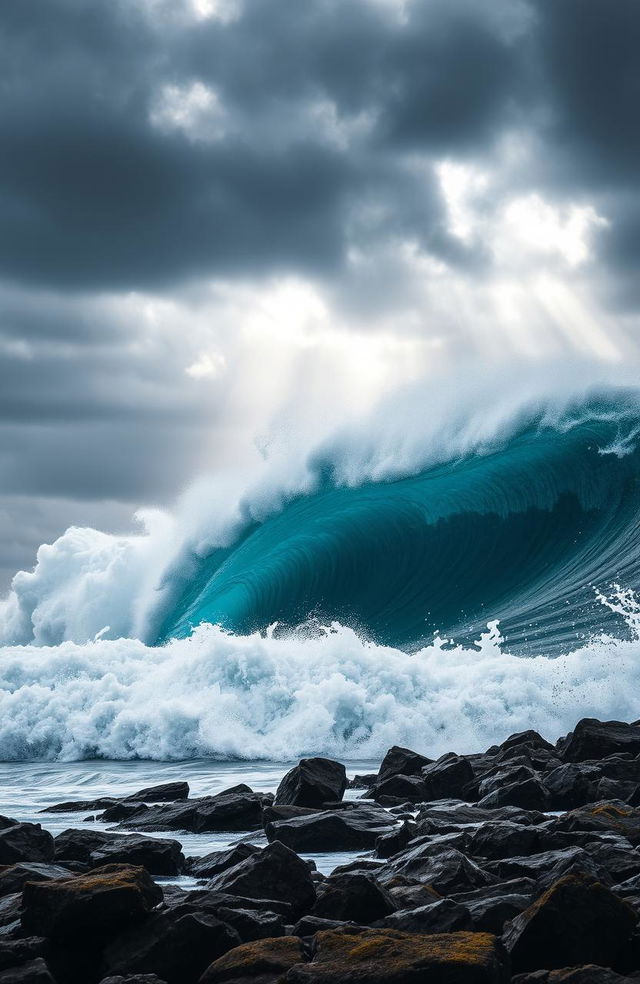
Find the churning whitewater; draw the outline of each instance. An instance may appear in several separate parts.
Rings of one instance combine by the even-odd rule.
[[[394,433],[377,423],[324,441],[286,474],[268,469],[237,497],[203,507],[203,487],[184,500],[185,516],[199,503],[198,517],[178,528],[165,516],[149,515],[147,532],[136,537],[117,537],[73,528],[52,545],[41,547],[34,572],[19,572],[0,610],[0,757],[5,759],[106,757],[167,759],[200,756],[288,759],[312,752],[347,758],[376,757],[395,742],[434,754],[483,747],[508,733],[534,726],[551,738],[567,731],[580,716],[638,717],[637,693],[640,682],[640,620],[634,592],[639,586],[640,399],[637,392],[607,390],[564,401],[505,401],[499,410],[434,414]]]

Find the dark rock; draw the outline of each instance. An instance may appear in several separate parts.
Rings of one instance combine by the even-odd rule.
[[[43,830],[40,824],[24,823],[17,823],[0,830],[0,865],[12,865],[20,861],[35,862],[49,862],[54,860],[54,841],[52,835],[47,831]]]
[[[385,883],[397,874],[428,884],[441,894],[448,894],[452,892],[486,885],[495,879],[458,850],[452,849],[441,851],[434,851],[427,843],[401,853],[389,862],[380,876]]]
[[[366,872],[373,873],[375,877],[379,872],[386,870],[383,862],[361,857],[355,859],[342,865],[337,866],[332,873],[333,875],[357,872]]]
[[[598,867],[604,871],[615,882],[622,882],[640,874],[640,853],[632,848],[628,841],[626,845],[604,841],[596,841],[586,845],[584,849],[592,858]]]
[[[416,834],[416,824],[410,821],[405,821],[397,828],[389,832],[378,837],[375,842],[375,852],[377,857],[382,858],[389,858],[406,848],[410,841]]]
[[[179,874],[183,871],[185,862],[180,843],[174,839],[154,838],[134,834],[112,838],[90,853],[89,862],[92,866],[99,867],[108,864],[120,864],[142,866],[152,874],[161,875]]]
[[[238,792],[233,790],[199,801],[196,812],[194,829],[196,833],[204,832],[217,832],[255,830],[262,828],[262,814],[265,803],[271,802],[264,794],[251,792]]]
[[[244,842],[240,842],[225,850],[211,853],[200,858],[190,858],[186,869],[193,876],[199,878],[210,878],[259,852],[260,848]]]
[[[601,873],[596,864],[591,857],[583,848],[575,847],[566,849],[503,859],[487,864],[486,868],[503,880],[521,877],[537,879],[551,872],[554,881],[560,878],[562,874],[572,867],[578,865],[597,878]]]
[[[595,793],[590,801],[605,800],[612,800],[616,799],[627,802],[633,798],[637,786],[635,782],[631,781],[615,780],[605,777],[598,782]]]
[[[128,802],[119,802],[105,810],[99,817],[100,821],[107,823],[115,823],[135,817],[140,816],[149,810],[148,804],[134,801]]]
[[[583,877],[569,876],[558,881],[508,926],[503,939],[510,954],[514,973],[542,969],[555,969],[589,963],[612,966],[627,943],[636,925],[636,914],[629,905],[600,883]]]
[[[115,835],[95,830],[69,828],[55,837],[54,845],[55,862],[66,861],[76,861],[89,864],[92,853],[113,840]]]
[[[441,897],[434,889],[429,886],[424,884],[406,883],[392,883],[389,887],[389,892],[398,911],[405,909],[414,909],[430,905],[434,902],[439,901]]]
[[[407,846],[406,850],[417,848],[423,845],[429,849],[429,853],[433,854],[439,852],[452,848],[462,852],[468,854],[467,846],[470,839],[470,830],[463,828],[457,831],[444,834],[431,834],[414,837]]]
[[[267,824],[265,830],[268,840],[273,841],[277,840],[297,851],[329,851],[368,849],[373,848],[378,837],[393,830],[397,822],[381,809],[373,806],[360,805],[357,809],[346,811],[327,811]]]
[[[522,732],[513,734],[498,746],[499,751],[504,751],[514,748],[520,748],[524,746],[530,749],[543,750],[550,752],[554,752],[554,746],[543,738],[539,733],[533,730],[529,730]]]
[[[478,785],[478,800],[493,792],[514,783],[523,783],[529,780],[538,778],[537,772],[527,765],[502,765],[498,769],[492,770],[484,776]]]
[[[166,830],[183,830],[196,833],[207,832],[230,832],[256,830],[262,828],[262,813],[264,805],[271,802],[270,798],[264,794],[254,792],[246,785],[239,785],[210,797],[152,806],[141,815],[124,821],[119,825],[121,829],[133,829],[146,832]]]
[[[507,922],[512,920],[530,905],[531,899],[529,895],[512,895],[506,894],[501,896],[477,899],[466,903],[467,908],[470,915],[473,930],[479,932],[489,932],[497,936],[501,935]]]
[[[378,778],[378,773],[371,773],[373,774],[356,775],[350,779],[347,779],[347,789],[357,789],[364,790],[369,789]]]
[[[422,778],[415,776],[393,775],[374,784],[367,792],[365,798],[372,799],[379,803],[390,805],[401,804],[406,802],[412,804],[424,802],[428,799],[427,788]]]
[[[497,789],[482,798],[477,805],[481,808],[492,809],[507,806],[513,806],[528,810],[544,811],[548,809],[549,795],[546,789],[538,779],[532,777],[525,780],[515,782]]]
[[[342,764],[328,759],[316,757],[302,760],[284,776],[277,789],[275,801],[275,805],[290,805],[306,807],[321,807],[325,802],[342,799],[346,786],[346,770]]]
[[[21,913],[22,903],[22,896],[20,892],[5,895],[0,901],[0,927],[9,927],[19,922]]]
[[[601,722],[595,719],[586,718],[579,722],[572,733],[558,742],[557,749],[560,758],[567,762],[578,762],[593,759],[600,760],[612,755],[623,752],[629,752],[634,756],[640,755],[640,726],[615,721]]]
[[[398,746],[393,746],[388,750],[383,759],[376,780],[380,781],[394,775],[413,776],[419,776],[424,767],[433,763],[433,760],[408,749]]]
[[[113,797],[102,797],[93,800],[69,801],[59,803],[51,805],[38,812],[43,813],[57,813],[80,812],[87,813],[93,811],[99,812],[107,809],[117,804],[119,800]]]
[[[331,876],[317,888],[317,898],[312,911],[313,915],[322,918],[343,921],[349,921],[362,925],[368,925],[394,912],[396,907],[391,896],[376,880],[371,874],[352,873]]]
[[[512,806],[505,806],[492,809],[480,808],[476,805],[458,803],[456,806],[442,806],[438,804],[431,804],[427,807],[421,808],[416,819],[419,833],[442,833],[448,830],[459,830],[464,825],[501,822],[509,822],[528,826],[532,825],[536,826],[546,821],[547,817],[542,812],[525,810]]]
[[[550,794],[549,807],[554,810],[570,810],[601,798],[596,795],[597,785],[601,778],[600,770],[591,764],[575,763],[568,763],[558,767],[545,775],[545,786]]]
[[[21,892],[26,881],[44,881],[68,879],[72,876],[69,870],[59,865],[21,862],[0,870],[0,897],[12,893]]]
[[[304,937],[313,936],[319,932],[331,929],[354,928],[355,924],[339,920],[319,918],[313,915],[308,915],[301,918],[293,928],[292,936]]]
[[[142,924],[124,933],[104,951],[104,962],[110,974],[156,974],[169,984],[196,984],[203,972],[211,962],[240,944],[240,938],[237,932],[212,914],[187,911],[183,912],[181,907],[167,911],[155,913]]]
[[[290,904],[295,914],[301,915],[310,910],[315,901],[316,892],[309,868],[296,854],[280,842],[276,841],[257,853],[216,875],[208,885],[211,890],[241,895],[251,898],[280,900]]]
[[[37,958],[45,955],[47,942],[43,937],[30,937],[0,942],[0,971],[32,961]]]
[[[156,904],[162,901],[162,890],[152,881],[145,868],[110,865],[89,874],[74,877],[67,881],[26,882],[23,892],[22,926],[25,932],[32,935],[44,936],[59,941],[67,941],[111,938],[122,929],[144,919]]]
[[[278,822],[282,820],[286,820],[301,816],[317,815],[319,809],[291,806],[276,806],[270,805],[263,808],[263,826],[271,822]]]
[[[470,834],[468,841],[468,851],[471,856],[485,858],[491,860],[501,859],[526,854],[535,853],[539,840],[539,834],[535,827],[506,822],[484,823],[477,830]]]
[[[451,897],[458,901],[470,906],[475,902],[490,899],[499,899],[507,895],[522,895],[529,898],[529,902],[533,901],[533,897],[541,894],[537,889],[537,884],[534,879],[521,877],[498,882],[479,888],[453,893]]]
[[[120,975],[104,978],[99,984],[167,984],[155,974],[135,974],[123,976]]]
[[[216,911],[217,917],[230,926],[237,932],[242,943],[261,939],[285,936],[285,921],[282,915],[267,910],[230,908],[221,906]]]
[[[618,834],[626,838],[635,846],[640,845],[640,811],[619,801],[594,803],[574,810],[555,820],[551,829],[568,832],[581,831],[599,833],[610,832]]]
[[[168,830],[182,830],[195,833],[198,823],[197,819],[198,807],[204,802],[202,798],[163,804],[152,805],[143,811],[134,813],[134,815],[120,822],[119,827],[123,829],[134,829],[138,831],[151,832]]]
[[[467,759],[450,753],[422,769],[422,775],[426,788],[426,799],[431,801],[449,797],[461,799],[475,799],[475,794],[468,789],[474,783],[475,778],[472,766]]]
[[[178,886],[164,886],[164,903],[167,908],[173,909],[180,907],[183,912],[189,911],[196,912],[205,911],[216,916],[222,909],[247,910],[257,913],[268,912],[281,917],[284,922],[292,923],[294,916],[293,907],[288,903],[272,899],[258,899],[205,889],[171,891]]]
[[[636,875],[618,883],[613,886],[613,890],[618,894],[624,897],[632,896],[633,897],[640,896],[640,875]]]
[[[286,975],[287,984],[383,984],[407,984],[411,982],[429,981],[438,984],[504,984],[509,981],[508,961],[498,941],[487,934],[462,933],[426,935],[407,934],[389,929],[372,929],[360,932],[330,931],[319,933],[315,939],[315,949],[312,962],[294,964]],[[206,984],[211,984],[223,978],[206,978]]]
[[[180,781],[172,782],[145,788],[125,798],[132,801],[147,803],[170,802],[188,799],[190,790],[187,782]]]
[[[0,972],[0,984],[55,984],[54,978],[51,975],[45,962],[41,957],[20,966],[11,968]]]
[[[492,767],[508,765],[512,766],[519,765],[531,768],[537,772],[545,772],[550,771],[563,763],[557,754],[540,749],[532,749],[526,746],[520,746],[500,751],[495,757]]]
[[[632,978],[619,975],[611,969],[598,966],[592,964],[580,967],[564,968],[560,970],[550,971],[542,970],[527,974],[517,975],[512,979],[515,984],[632,984],[638,980],[636,976]]]
[[[401,910],[386,917],[383,923],[384,927],[398,930],[403,932],[425,934],[448,933],[460,931],[469,931],[473,928],[469,910],[464,906],[450,899],[444,898],[427,905],[414,909]]]
[[[236,948],[210,965],[201,978],[200,984],[217,984],[221,982],[228,984],[274,984],[284,980],[289,970],[306,959],[301,940],[297,937],[286,937],[278,939],[267,940],[246,944]]]

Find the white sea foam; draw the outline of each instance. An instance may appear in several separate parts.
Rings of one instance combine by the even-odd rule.
[[[441,640],[413,655],[364,642],[352,630],[336,626],[317,638],[236,637],[211,626],[201,626],[191,637],[153,649],[134,639],[99,640],[80,645],[68,641],[54,647],[12,647],[0,651],[0,759],[103,757],[165,759],[214,756],[231,758],[289,760],[310,753],[349,758],[379,757],[394,742],[431,754],[482,749],[514,732],[534,726],[552,740],[571,729],[582,716],[630,719],[640,716],[640,642],[601,638],[556,659],[516,657],[503,649],[496,622],[474,647],[449,646]]]

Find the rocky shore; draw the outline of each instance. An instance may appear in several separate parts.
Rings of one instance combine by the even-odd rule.
[[[434,761],[405,748],[390,748],[376,774],[348,780],[344,765],[322,758],[305,759],[287,773],[273,796],[241,785],[207,797],[191,798],[186,782],[144,789],[130,797],[58,804],[47,811],[78,814],[78,823],[54,838],[42,825],[0,817],[0,984],[409,984],[620,984],[640,978],[640,725],[584,719],[554,746],[534,731],[513,735],[485,752],[469,755],[450,753]],[[179,839],[156,833],[247,833],[227,849],[199,858],[185,857]],[[315,851],[363,853],[326,876],[300,855]],[[198,881],[190,891],[165,880],[184,873]],[[114,825],[108,832],[94,827],[95,819]],[[348,786],[359,791],[356,799],[343,799]]]

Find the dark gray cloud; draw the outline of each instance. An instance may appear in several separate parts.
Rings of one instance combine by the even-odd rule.
[[[508,138],[529,145],[524,165],[509,166],[478,208],[489,212],[515,192],[536,192],[552,203],[589,202],[610,222],[594,232],[598,290],[613,309],[634,310],[639,301],[636,270],[640,254],[640,131],[636,124],[640,79],[640,7],[635,0],[490,0],[408,0],[403,9],[389,0],[246,0],[229,19],[191,17],[188,0],[1,0],[0,22],[0,466],[5,505],[0,564],[8,570],[21,553],[68,521],[74,501],[83,516],[104,499],[106,524],[118,525],[137,501],[168,502],[200,463],[212,428],[221,427],[234,382],[194,387],[184,372],[199,346],[182,345],[181,328],[151,332],[135,305],[125,314],[108,299],[149,292],[171,298],[203,280],[226,278],[248,281],[285,273],[316,278],[347,314],[411,307],[414,287],[397,252],[406,241],[470,279],[483,279],[495,258],[482,242],[453,236],[433,164],[445,157],[489,168],[501,159]],[[24,536],[9,533],[6,516],[13,510],[22,523],[32,503],[36,517]],[[353,251],[387,260],[354,271],[348,260]]]

